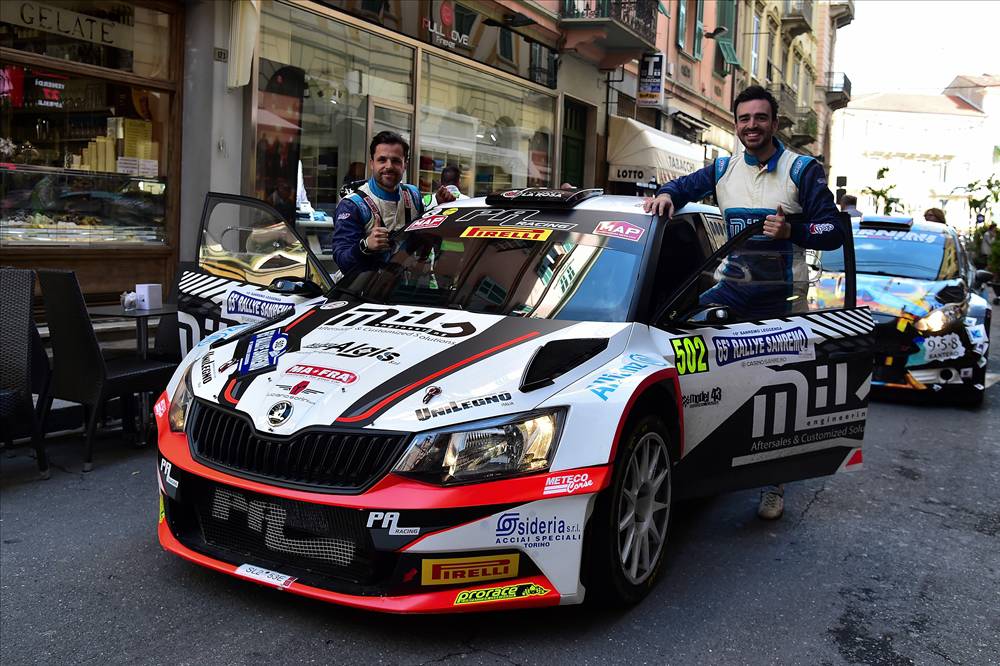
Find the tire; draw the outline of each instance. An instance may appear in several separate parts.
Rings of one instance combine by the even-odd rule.
[[[611,484],[598,498],[584,545],[589,556],[585,562],[584,582],[588,589],[588,598],[592,595],[601,602],[618,606],[633,606],[647,595],[658,579],[668,536],[672,504],[674,454],[668,428],[659,417],[648,415],[634,423],[620,444]]]

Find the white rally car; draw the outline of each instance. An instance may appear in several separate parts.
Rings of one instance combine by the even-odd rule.
[[[790,285],[778,303],[755,302],[754,320],[712,300],[722,290],[775,292],[774,271],[787,257],[762,252],[757,224],[728,239],[724,223],[715,208],[690,205],[667,222],[643,213],[640,199],[534,188],[456,202],[430,211],[394,238],[394,252],[332,285],[330,267],[267,204],[247,198],[210,194],[205,207],[197,264],[182,268],[179,280],[180,327],[187,356],[154,408],[159,430],[160,542],[166,549],[202,566],[303,595],[356,607],[395,612],[471,611],[579,603],[588,595],[634,604],[656,583],[676,499],[859,469],[872,361],[872,320],[866,308],[855,308],[853,251],[847,234],[845,279],[820,311],[801,297],[811,285]]]

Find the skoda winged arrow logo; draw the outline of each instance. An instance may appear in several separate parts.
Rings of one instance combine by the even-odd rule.
[[[291,415],[293,410],[293,405],[288,401],[283,400],[276,403],[268,410],[267,415],[268,423],[272,426],[278,426],[286,422]]]

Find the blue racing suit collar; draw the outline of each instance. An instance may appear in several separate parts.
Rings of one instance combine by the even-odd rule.
[[[400,197],[399,189],[398,185],[396,191],[390,192],[385,190],[379,186],[373,175],[368,181],[368,187],[372,194],[383,200],[392,201],[398,201]]]
[[[768,160],[766,164],[766,168],[768,172],[773,172],[777,167],[778,161],[785,149],[782,143],[776,138],[772,138],[772,141],[775,148],[775,152]],[[747,165],[752,166],[759,166],[760,162],[757,158],[745,151],[744,152],[744,160]]]

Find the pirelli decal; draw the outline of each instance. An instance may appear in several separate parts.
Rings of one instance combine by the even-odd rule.
[[[510,554],[461,558],[435,559],[426,559],[422,561],[422,572],[421,581],[422,585],[435,585],[463,583],[492,580],[515,577],[518,573],[519,563],[519,554]]]
[[[519,228],[495,226],[469,226],[463,230],[460,237],[477,238],[488,238],[518,240],[539,241],[543,241],[547,239],[553,230],[549,229],[525,228]]]

